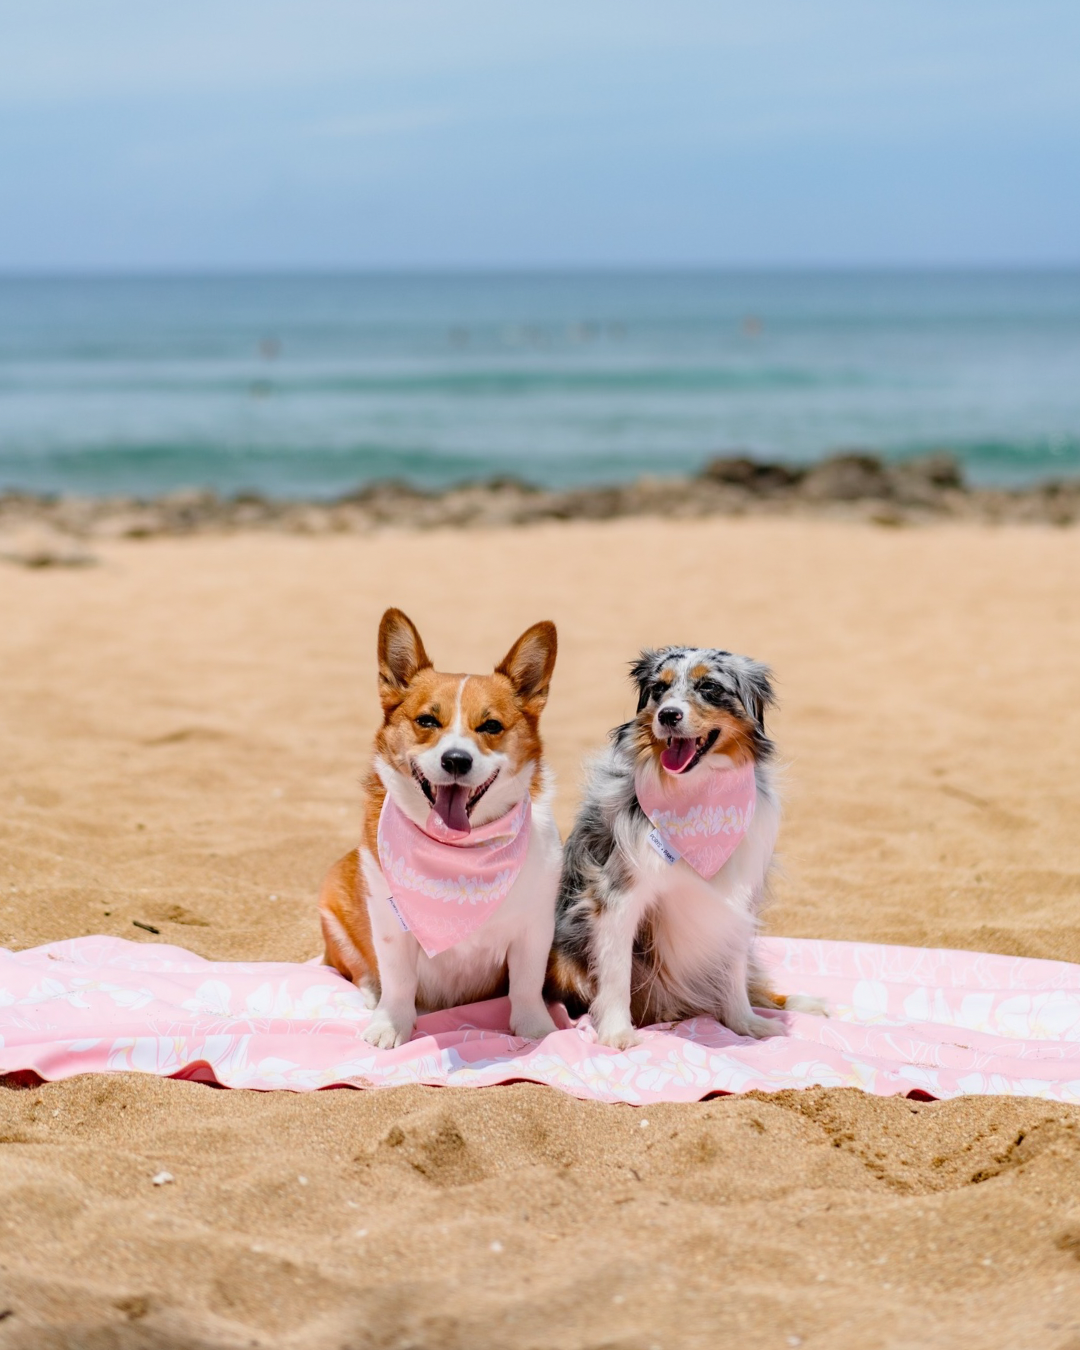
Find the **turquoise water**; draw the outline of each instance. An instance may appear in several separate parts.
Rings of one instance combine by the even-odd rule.
[[[1015,483],[1080,472],[1080,271],[1028,273],[624,273],[70,279],[0,279],[0,487],[56,492],[153,494],[184,485],[320,496],[390,475],[433,486],[472,477],[511,474],[545,485],[567,485],[694,469],[712,455],[739,450],[763,457],[807,462],[839,448],[861,447],[898,457],[946,447],[960,455],[974,481]]]

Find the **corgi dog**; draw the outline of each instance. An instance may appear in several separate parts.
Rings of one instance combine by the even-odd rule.
[[[591,764],[582,806],[565,849],[547,991],[577,1012],[589,1007],[598,1041],[623,1050],[639,1042],[635,1027],[711,1014],[739,1036],[767,1037],[784,1032],[780,1020],[760,1016],[753,1006],[823,1012],[817,1000],[771,995],[754,958],[754,942],[780,820],[780,806],[771,764],[774,748],[765,731],[765,712],[774,701],[770,670],[759,662],[721,650],[674,646],[643,652],[631,669],[639,694],[636,718],[612,731],[610,747]]]
[[[537,1040],[555,1029],[542,995],[561,863],[561,842],[551,809],[552,782],[542,758],[539,719],[547,701],[557,650],[556,628],[549,622],[536,623],[520,636],[490,676],[436,672],[414,623],[393,607],[382,616],[378,636],[378,684],[383,716],[365,783],[362,842],[333,866],[321,886],[319,908],[327,962],[355,983],[374,1013],[364,1035],[376,1047],[392,1049],[411,1038],[418,1009],[432,1011],[510,993],[510,1031]]]

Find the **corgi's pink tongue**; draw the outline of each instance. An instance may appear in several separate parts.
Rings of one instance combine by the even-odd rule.
[[[661,756],[661,763],[664,769],[672,773],[680,773],[687,765],[693,757],[697,747],[696,739],[691,737],[680,737],[671,739]]]
[[[435,788],[434,809],[448,829],[460,832],[470,832],[471,827],[466,808],[468,799],[468,788],[456,785],[440,785]]]

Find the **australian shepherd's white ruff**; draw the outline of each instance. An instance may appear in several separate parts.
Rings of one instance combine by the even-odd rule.
[[[754,943],[781,812],[770,763],[775,750],[765,731],[765,713],[774,700],[769,668],[749,658],[714,649],[671,647],[643,653],[631,669],[640,695],[635,719],[613,730],[610,747],[592,763],[583,804],[565,849],[548,994],[563,999],[573,1012],[589,1007],[599,1042],[621,1049],[637,1043],[635,1027],[711,1014],[737,1034],[764,1037],[784,1032],[781,1019],[760,1016],[755,1007],[824,1011],[816,1000],[771,995],[754,958]],[[722,844],[731,850],[713,875],[704,875],[654,828],[667,792],[680,792],[682,802],[709,801],[719,787],[720,813],[740,826]],[[724,808],[722,782],[741,784],[741,806]],[[689,806],[682,820],[687,835],[704,808]],[[638,796],[652,807],[651,819]]]
[[[355,982],[374,1010],[365,1038],[377,1047],[393,1048],[411,1037],[418,1008],[436,1010],[509,993],[511,1030],[520,1037],[539,1038],[555,1029],[542,994],[551,942],[562,847],[550,808],[550,781],[543,762],[539,726],[556,658],[556,629],[550,622],[528,628],[490,675],[443,674],[434,669],[416,627],[399,609],[385,612],[378,633],[378,677],[383,716],[366,779],[362,843],[336,863],[323,882],[319,903],[327,961]],[[418,905],[445,896],[444,882],[406,866],[393,886],[384,873],[383,859],[398,860],[386,852],[386,831],[391,823],[400,838],[412,838],[418,853],[464,844],[454,856],[469,860],[471,840],[499,834],[502,820],[514,822],[503,838],[520,849],[512,867],[500,869],[490,885],[500,887],[497,905],[469,932],[431,955],[415,934],[423,925],[405,911],[402,886],[413,885]],[[460,901],[435,914],[434,923],[468,921],[471,910]],[[457,885],[455,868],[449,868],[447,886]],[[506,892],[505,877],[515,878]]]

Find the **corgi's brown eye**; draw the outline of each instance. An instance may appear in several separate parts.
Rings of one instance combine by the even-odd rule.
[[[440,724],[437,718],[433,715],[429,713],[424,713],[415,718],[415,723],[419,728],[428,729],[438,728]]]
[[[496,719],[491,718],[485,721],[476,729],[479,734],[492,735],[499,735],[504,729],[503,724]]]

